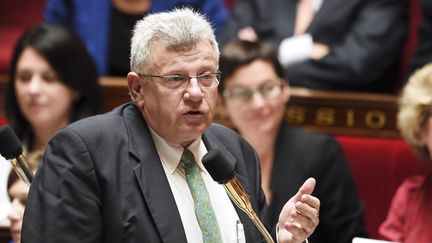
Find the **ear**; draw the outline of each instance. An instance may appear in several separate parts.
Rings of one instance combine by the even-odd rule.
[[[144,100],[142,92],[142,84],[140,83],[140,79],[137,73],[133,72],[129,72],[127,75],[128,86],[129,94],[133,102],[141,109],[144,107]]]

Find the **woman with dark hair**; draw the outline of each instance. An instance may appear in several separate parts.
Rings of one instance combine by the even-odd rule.
[[[12,59],[6,100],[6,114],[8,121],[12,126],[20,139],[23,140],[29,151],[43,148],[53,133],[60,128],[68,123],[100,112],[102,103],[101,98],[101,89],[98,83],[98,77],[96,67],[81,41],[74,35],[63,27],[46,23],[32,28],[23,35],[16,45]],[[60,100],[69,103],[61,109],[61,103],[56,103],[56,99],[42,104],[43,89],[36,90],[34,84],[51,86],[56,85],[66,90],[71,99],[67,101],[67,97],[54,92]],[[54,124],[60,122],[59,117],[51,116],[39,117],[45,114],[43,110],[50,111],[60,110],[63,124]],[[48,119],[43,122],[37,124],[38,118]],[[44,131],[44,127],[53,126],[51,130]]]
[[[290,88],[287,81],[283,77],[282,68],[278,61],[276,53],[272,47],[261,42],[236,41],[226,45],[221,54],[220,60],[221,82],[218,86],[223,97],[223,104],[233,124],[240,134],[244,138],[256,149],[260,161],[261,171],[261,183],[269,207],[264,218],[269,225],[274,225],[278,220],[278,213],[282,208],[285,202],[296,193],[297,188],[309,177],[315,178],[317,182],[314,194],[321,200],[319,223],[314,233],[309,237],[310,242],[333,243],[343,243],[350,242],[354,236],[366,236],[365,230],[362,218],[363,208],[356,192],[356,188],[345,158],[339,145],[331,136],[305,131],[299,128],[292,127],[283,122],[286,106],[290,96]]]
[[[12,59],[6,98],[6,118],[23,144],[25,154],[33,168],[37,168],[42,157],[44,149],[50,138],[55,132],[73,121],[101,112],[102,106],[102,100],[101,89],[98,83],[97,69],[86,49],[80,40],[73,34],[62,26],[44,23],[30,29],[22,35],[15,47]],[[0,160],[5,159],[0,156]]]

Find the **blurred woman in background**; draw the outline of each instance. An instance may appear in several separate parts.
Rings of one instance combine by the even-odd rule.
[[[101,89],[98,83],[98,78],[95,65],[80,40],[67,30],[60,26],[49,24],[42,24],[31,29],[22,36],[15,48],[12,60],[7,89],[6,106],[6,116],[9,123],[23,143],[29,159],[34,156],[38,157],[50,138],[57,130],[74,121],[101,112],[102,104]]]
[[[331,243],[345,243],[350,242],[354,236],[366,236],[365,230],[362,218],[363,208],[356,192],[356,188],[346,160],[339,145],[331,136],[305,131],[300,128],[294,128],[283,122],[286,106],[290,96],[290,89],[287,81],[283,79],[283,72],[274,50],[267,44],[260,42],[237,41],[229,44],[222,51],[220,61],[220,69],[222,76],[219,88],[223,98],[223,104],[234,126],[239,132],[257,151],[261,167],[262,187],[268,203],[268,214],[264,217],[269,225],[274,225],[278,219],[278,214],[286,201],[296,193],[298,187],[309,177],[313,177],[318,181],[313,194],[321,199],[320,222],[315,231],[309,239],[310,242]]]
[[[379,232],[384,239],[397,242],[408,243],[414,242],[419,243],[432,243],[432,174],[427,174],[417,175],[406,178],[397,190],[394,196],[386,219],[379,228]],[[399,104],[398,123],[399,128],[403,137],[421,159],[432,168],[432,159],[431,155],[432,147],[432,64],[428,64],[414,73],[405,86],[402,93]]]
[[[23,142],[24,152],[32,168],[37,168],[42,158],[44,149],[52,135],[58,130],[72,122],[85,117],[96,114],[102,111],[102,100],[101,89],[98,83],[98,77],[96,67],[81,41],[73,34],[64,28],[56,25],[44,23],[30,29],[22,35],[15,47],[12,59],[6,98],[6,115],[8,122],[13,128],[19,139]],[[18,238],[14,236],[20,232],[15,225],[12,229],[15,242]]]

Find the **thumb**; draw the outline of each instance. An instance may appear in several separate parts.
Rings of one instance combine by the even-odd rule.
[[[314,189],[316,184],[316,180],[315,179],[311,177],[306,180],[300,188],[299,190],[293,198],[296,201],[300,201],[302,195],[307,194],[312,194],[312,193]]]

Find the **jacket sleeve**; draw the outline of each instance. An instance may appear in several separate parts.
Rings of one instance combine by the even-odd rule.
[[[24,216],[22,235],[22,242],[27,243],[74,242],[101,242],[101,230],[102,226],[100,210],[101,204],[101,195],[98,182],[90,153],[78,135],[71,130],[65,129],[54,136],[46,148],[43,161],[35,176],[31,186]]]
[[[287,77],[295,85],[297,81],[301,82],[301,79],[310,80],[317,83],[331,83],[327,86],[336,86],[346,84],[350,81],[349,85],[364,85],[381,77],[386,69],[387,69],[393,64],[400,53],[406,36],[408,19],[408,1],[404,0],[366,0],[356,16],[351,19],[345,19],[339,21],[352,21],[352,25],[347,31],[342,41],[336,44],[328,43],[317,38],[313,37],[314,42],[320,42],[329,45],[331,53],[319,60],[311,60],[290,66],[286,71]]]
[[[236,1],[230,12],[229,17],[223,26],[223,30],[220,34],[219,43],[221,47],[225,46],[228,43],[237,39],[237,34],[240,29],[247,26],[252,26],[257,18],[261,20],[262,16],[255,16],[259,14],[259,10],[254,1],[252,0],[236,0]],[[264,20],[259,22],[265,22]]]

